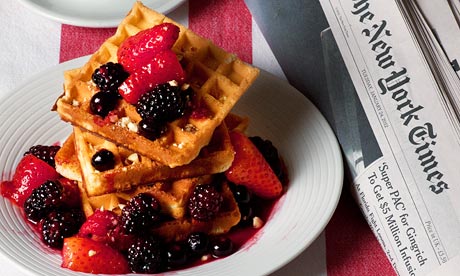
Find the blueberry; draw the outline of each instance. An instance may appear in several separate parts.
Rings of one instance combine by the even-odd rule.
[[[233,244],[232,240],[227,237],[221,236],[213,240],[211,246],[211,251],[212,255],[216,258],[224,257],[229,255],[233,253]]]
[[[109,170],[114,168],[115,164],[115,159],[114,154],[110,151],[106,149],[101,149],[93,155],[91,162],[92,166],[97,170],[100,171],[104,171]]]
[[[209,244],[210,244],[208,235],[206,233],[200,232],[196,232],[190,234],[187,240],[188,245],[192,254],[198,256],[204,255],[204,254],[208,253],[209,249]]]
[[[103,117],[107,116],[110,112],[110,111],[114,110],[118,102],[118,96],[114,93],[100,92],[98,92],[92,96],[90,103],[90,110],[92,114],[97,115]]]

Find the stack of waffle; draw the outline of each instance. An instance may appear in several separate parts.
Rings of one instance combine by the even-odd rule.
[[[218,216],[212,221],[205,223],[196,223],[187,216],[186,207],[187,202],[196,185],[207,183],[230,166],[234,155],[228,134],[229,128],[245,128],[248,121],[229,112],[258,75],[258,70],[242,61],[177,23],[137,2],[131,11],[119,26],[114,36],[106,40],[83,67],[65,72],[64,93],[58,98],[55,107],[61,118],[74,126],[73,133],[69,136],[56,156],[57,170],[65,177],[78,181],[82,196],[83,207],[86,215],[91,215],[95,209],[102,208],[119,212],[121,207],[131,198],[142,191],[156,196],[162,206],[162,211],[174,219],[153,230],[168,239],[179,239],[192,231],[202,230],[214,234],[225,233],[240,220],[240,215],[237,205],[228,186],[224,183],[222,188],[224,203]],[[92,73],[103,64],[110,62],[117,62],[117,51],[120,44],[129,36],[163,22],[170,22],[180,27],[180,35],[172,49],[180,59],[190,85],[196,94],[196,102],[194,106],[206,107],[210,114],[204,118],[197,119],[186,115],[168,124],[168,131],[159,138],[152,141],[138,134],[135,126],[141,119],[134,106],[121,99],[117,109],[117,115],[104,118],[91,114],[89,107],[90,99],[98,90],[91,80]],[[101,149],[107,149],[115,155],[115,168],[101,172],[95,169],[91,163],[92,155]]]

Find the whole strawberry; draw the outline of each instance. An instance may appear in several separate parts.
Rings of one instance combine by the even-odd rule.
[[[171,23],[162,23],[151,28],[141,31],[135,35],[128,38],[121,44],[117,52],[118,62],[130,73],[132,73],[144,65],[150,62],[156,55],[158,53],[166,49],[171,49],[178,37],[180,29],[175,25]]]
[[[91,239],[79,237],[70,237],[64,239],[64,242],[62,250],[62,267],[72,269],[70,270],[96,274],[125,274],[130,272],[128,263],[124,256],[118,251],[109,246]]]
[[[135,104],[144,93],[151,90],[156,86],[174,80],[181,84],[185,78],[185,74],[182,67],[177,58],[176,54],[172,50],[168,49],[156,54],[150,62],[134,70],[127,79],[123,82],[119,88],[119,93],[128,103]]]
[[[45,182],[49,180],[57,180],[60,176],[53,167],[44,161],[31,154],[26,154],[20,161],[15,171],[11,184],[9,193],[9,197],[16,202],[19,206],[23,206],[24,202],[30,195],[34,189],[38,187]]]
[[[243,185],[245,186],[256,195],[263,198],[270,199],[276,198],[281,194],[283,189],[282,184],[273,171],[268,163],[260,152],[247,136],[240,132],[232,131],[230,135],[231,142],[235,152],[234,160],[230,168],[225,173],[228,180],[236,184]]]

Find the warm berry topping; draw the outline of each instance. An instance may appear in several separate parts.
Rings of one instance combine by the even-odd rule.
[[[27,217],[30,221],[36,222],[45,217],[52,211],[62,204],[62,200],[63,188],[59,181],[47,181],[37,188],[34,189],[31,194],[26,200],[24,204],[24,210]]]
[[[54,167],[55,167],[55,162],[54,158],[57,152],[60,148],[60,146],[53,146],[39,145],[35,145],[30,148],[24,155],[31,154],[46,162],[50,165]]]
[[[233,242],[228,237],[220,236],[219,236],[212,241],[211,248],[211,252],[214,257],[218,258],[227,256],[233,253]]]
[[[114,154],[110,151],[106,149],[102,149],[98,151],[92,156],[91,163],[94,168],[99,171],[104,171],[109,170],[114,168],[115,164],[115,159]]]
[[[284,180],[283,179],[284,174],[280,157],[277,149],[270,140],[265,140],[258,136],[252,136],[254,137],[249,137],[249,138],[252,142],[258,149],[264,157],[266,161],[267,161],[274,172],[280,180]]]
[[[163,135],[167,130],[167,126],[163,123],[158,123],[157,121],[149,119],[143,119],[138,123],[138,128],[139,134],[148,139],[153,141],[157,139]]]
[[[160,241],[153,238],[146,239],[140,239],[135,243],[128,249],[128,263],[130,268],[133,272],[140,273],[155,273],[160,271],[163,269],[164,255]]]
[[[103,117],[107,116],[110,112],[110,111],[114,110],[117,105],[118,101],[118,95],[114,93],[110,92],[98,92],[92,96],[90,103],[90,110],[92,114],[97,115]]]
[[[121,221],[124,229],[126,233],[130,234],[139,233],[143,233],[149,230],[153,226],[160,220],[160,210],[161,208],[159,203],[154,197],[149,194],[145,193],[141,193],[132,198],[122,210]]]
[[[209,241],[209,237],[206,233],[202,232],[196,232],[190,234],[187,240],[187,243],[192,254],[196,256],[201,256],[207,253],[209,249],[210,242]]]
[[[120,84],[130,75],[124,70],[122,65],[118,63],[109,62],[102,65],[97,69],[96,69],[92,75],[92,80],[100,90],[105,92],[112,91],[117,91]]]
[[[190,96],[189,90],[184,91],[183,92],[179,86],[173,86],[168,83],[164,83],[157,86],[152,90],[142,95],[136,106],[137,111],[143,119],[150,119],[159,122],[170,122],[184,115]]]
[[[174,269],[180,267],[184,265],[188,262],[188,253],[187,248],[184,244],[180,243],[170,244],[166,249],[165,255],[166,259],[167,267],[169,269]]]
[[[84,219],[83,220],[84,214],[79,210],[61,210],[57,209],[57,210],[50,212],[47,217],[42,220],[42,237],[44,242],[51,247],[56,248],[61,248],[63,243],[64,238],[72,236],[77,233]]]
[[[223,200],[221,193],[217,190],[215,186],[211,184],[204,184],[196,186],[196,187],[188,203],[188,209],[192,218],[201,221],[208,221],[214,218],[217,213],[218,213]]]

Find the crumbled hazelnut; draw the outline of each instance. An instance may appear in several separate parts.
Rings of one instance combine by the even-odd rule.
[[[139,155],[137,153],[133,153],[127,157],[128,158],[126,159],[132,163],[136,163],[140,162]]]
[[[91,249],[91,250],[88,251],[88,256],[91,257],[97,254],[97,252],[96,251]]]
[[[257,229],[261,228],[264,224],[263,220],[260,218],[256,216],[253,219],[253,226],[256,230]]]
[[[186,124],[183,129],[184,131],[193,133],[197,131],[196,125],[195,127],[194,125],[189,123],[190,124]]]

